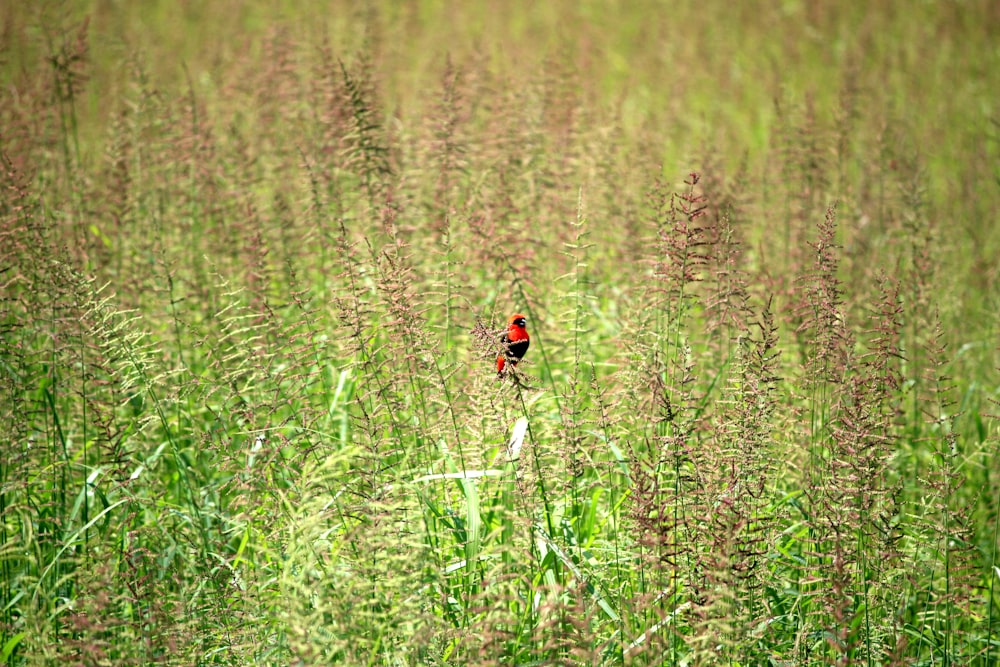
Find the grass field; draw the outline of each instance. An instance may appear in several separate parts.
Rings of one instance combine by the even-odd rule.
[[[1000,378],[1000,4],[987,0],[732,3],[728,2],[195,2],[0,2],[0,662],[21,665],[991,665],[1000,662],[1000,464],[997,459]],[[497,335],[511,312],[527,314],[532,347],[509,377],[496,378]]]

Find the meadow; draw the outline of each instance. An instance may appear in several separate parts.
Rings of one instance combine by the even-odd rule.
[[[1000,4],[986,0],[806,2],[445,2],[75,1],[0,2],[0,660],[5,665],[767,665],[992,665],[1000,662],[1000,438]],[[513,312],[527,315],[531,349],[511,374],[497,378],[498,335]]]

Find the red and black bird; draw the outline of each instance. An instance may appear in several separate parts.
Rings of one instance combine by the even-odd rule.
[[[526,317],[521,314],[514,314],[509,317],[506,331],[501,335],[501,342],[504,347],[504,351],[497,359],[497,370],[498,376],[502,376],[507,362],[514,366],[523,358],[528,349],[530,342],[530,338],[526,328]]]

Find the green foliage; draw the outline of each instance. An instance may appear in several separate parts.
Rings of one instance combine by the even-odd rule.
[[[0,413],[0,662],[7,664],[193,664],[992,665],[1000,655],[997,451],[1000,157],[994,91],[1000,88],[996,8],[982,3],[784,2],[769,6],[554,3],[263,4],[258,3],[13,4],[4,10],[0,108]],[[528,314],[529,355],[504,379],[494,373],[499,328],[512,311]]]

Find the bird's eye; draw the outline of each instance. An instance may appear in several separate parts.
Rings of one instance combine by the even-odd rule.
[[[519,326],[525,326],[526,322],[526,318],[520,318],[514,321]]]

